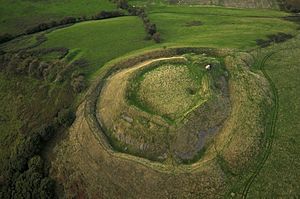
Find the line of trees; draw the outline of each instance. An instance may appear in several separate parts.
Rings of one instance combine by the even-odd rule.
[[[118,8],[126,10],[130,15],[137,16],[142,19],[145,29],[146,33],[147,31],[147,37],[145,38],[149,39],[152,38],[156,43],[160,43],[161,42],[161,38],[160,34],[157,30],[156,24],[152,23],[149,18],[144,8],[136,6],[131,6],[133,5],[128,4],[127,0],[111,0],[115,3],[116,3]]]
[[[11,40],[19,36],[28,34],[32,34],[43,31],[53,28],[66,25],[70,25],[76,23],[91,20],[98,20],[123,16],[126,14],[122,11],[120,10],[117,10],[113,11],[102,11],[90,17],[83,16],[79,17],[75,17],[69,16],[65,17],[60,20],[40,23],[27,29],[26,29],[24,33],[19,35],[13,35],[6,33],[2,35],[0,35],[0,44]]]
[[[93,20],[98,20],[112,18],[123,16],[125,16],[125,13],[123,11],[119,10],[114,10],[116,11],[102,11],[93,16],[92,17]]]
[[[152,23],[151,22],[144,8],[135,6],[132,6],[128,4],[127,0],[111,0],[116,4],[118,9],[123,9],[121,10],[107,11],[102,11],[90,17],[89,18],[85,16],[77,17],[67,16],[60,20],[40,23],[25,30],[24,34],[17,35],[13,35],[6,33],[0,36],[0,44],[4,43],[13,39],[19,36],[24,35],[32,34],[44,31],[53,28],[61,26],[70,25],[79,22],[91,20],[99,20],[117,17],[124,16],[126,15],[122,10],[125,10],[131,15],[140,17],[142,19],[147,35],[146,39],[152,39],[159,44],[161,42],[161,38],[160,34],[157,30],[156,24]]]
[[[58,21],[53,21],[46,23],[41,23],[26,30],[25,33],[27,34],[31,34],[39,32],[56,27],[60,26],[67,25],[90,20],[98,20],[111,18],[123,16],[125,15],[124,12],[123,12],[119,10],[114,10],[116,11],[102,11],[96,14],[89,18],[85,16],[77,17],[79,18],[69,16],[62,19]]]

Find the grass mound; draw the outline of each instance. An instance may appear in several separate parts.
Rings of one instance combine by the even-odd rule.
[[[184,66],[165,65],[156,69],[150,73],[149,73],[144,76],[144,80],[142,80],[138,94],[141,101],[148,107],[153,110],[153,111],[171,118],[174,119],[178,116],[182,115],[200,100],[200,90],[198,82],[192,81],[194,80],[190,78],[188,68]]]
[[[104,87],[99,102],[99,116],[108,133],[112,140],[114,146],[120,150],[124,151],[152,159],[159,160],[176,159],[177,161],[181,159],[190,159],[196,156],[204,146],[205,135],[209,131],[214,132],[219,129],[215,128],[223,122],[227,115],[220,112],[227,113],[229,104],[225,92],[227,82],[225,78],[227,72],[221,63],[221,60],[202,54],[188,54],[179,57],[163,58],[136,65],[128,69],[121,70],[115,74],[111,75]],[[219,115],[218,119],[209,115],[212,113]],[[210,64],[212,68],[208,69],[204,67]],[[199,118],[204,121],[199,123]],[[223,85],[217,86],[217,82]],[[218,106],[222,104],[225,106]]]

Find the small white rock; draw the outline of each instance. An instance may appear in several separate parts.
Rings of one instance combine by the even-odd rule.
[[[206,65],[205,68],[206,70],[210,70],[211,69],[211,65]]]

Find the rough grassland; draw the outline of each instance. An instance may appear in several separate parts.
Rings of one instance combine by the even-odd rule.
[[[17,150],[17,146],[19,143],[19,139],[25,135],[30,135],[31,131],[52,120],[54,116],[60,108],[69,104],[73,97],[73,94],[69,92],[69,88],[63,88],[59,86],[55,86],[51,87],[33,78],[27,78],[17,77],[0,72],[0,150],[0,176],[4,170],[5,172],[5,168],[9,162],[7,161],[13,151]]]
[[[107,0],[100,0],[102,1],[94,0],[85,1],[77,0],[50,0],[52,1],[20,0],[15,1],[7,0],[0,0],[0,33],[8,33],[12,34],[21,33],[29,27],[43,22],[47,22],[53,20],[61,19],[66,16],[72,16],[76,17],[83,16],[89,16],[97,13],[103,10],[111,10],[115,9],[115,5]]]

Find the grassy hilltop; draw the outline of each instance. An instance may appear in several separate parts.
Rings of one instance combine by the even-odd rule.
[[[73,1],[16,1],[0,0],[0,110],[0,198],[129,198],[285,198],[296,197],[300,194],[299,157],[299,91],[299,17],[279,9],[284,9],[296,13],[299,9],[299,2],[291,0],[279,2],[274,0],[248,1],[229,0],[219,1],[187,0],[183,1],[145,0],[115,1]],[[208,64],[211,68],[205,69]]]

